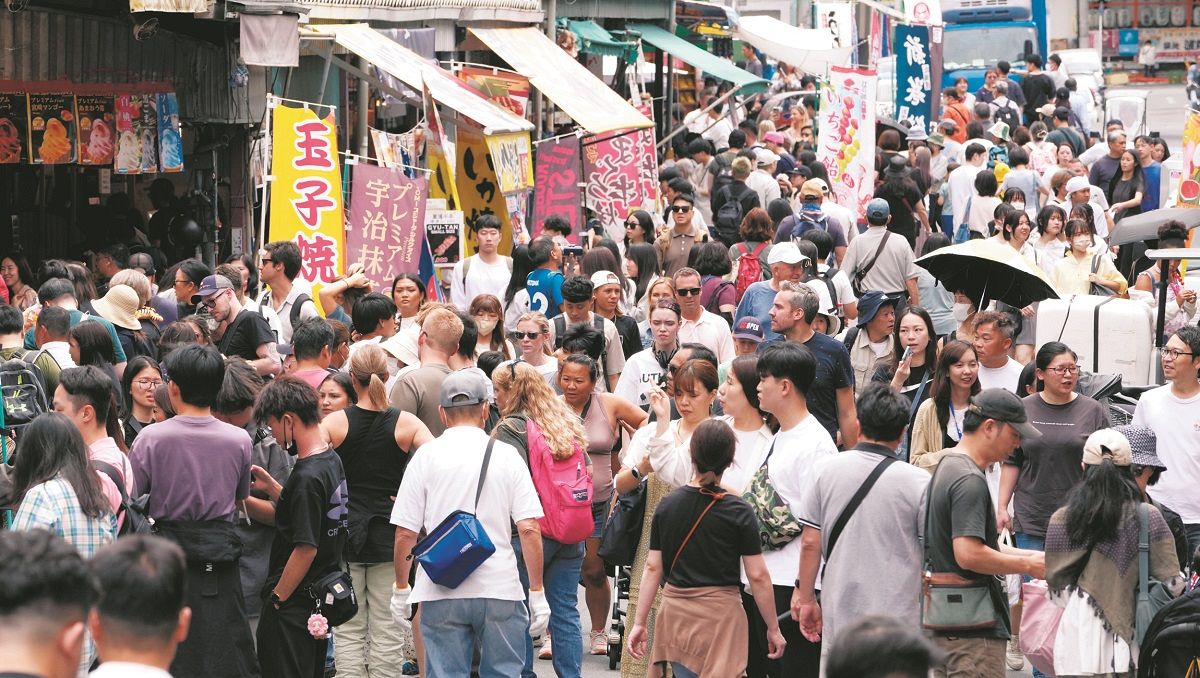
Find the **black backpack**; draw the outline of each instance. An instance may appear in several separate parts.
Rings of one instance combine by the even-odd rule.
[[[607,361],[607,339],[604,335],[604,320],[600,315],[593,314],[593,327],[600,332],[605,344],[599,361],[601,372],[600,378],[603,379],[607,377],[606,363]],[[560,314],[553,318],[555,333],[555,349],[562,348],[563,340],[567,330],[565,314]]]
[[[30,423],[39,415],[49,411],[49,400],[40,370],[27,356],[32,355],[36,361],[37,353],[26,353],[0,363],[0,396],[3,400],[3,429],[10,430],[20,428]]]
[[[726,199],[720,208],[713,216],[713,235],[730,247],[741,240],[739,229],[745,214],[741,199],[750,188],[743,185],[744,191],[734,195],[734,185],[730,184],[722,188]]]
[[[1011,106],[1006,106],[992,105],[993,119],[999,122],[1003,122],[1009,126],[1010,132],[1021,126],[1020,117],[1015,107]]]
[[[290,325],[294,329],[300,321],[300,317],[304,304],[311,301],[311,296],[302,293],[298,296],[290,309],[289,316]],[[259,300],[259,314],[266,318],[265,313],[265,309],[270,303],[271,295],[269,290],[263,292]],[[283,342],[282,337],[277,337],[278,342]]]
[[[1139,654],[1137,678],[1172,678],[1181,677],[1193,672],[1192,666],[1200,662],[1200,589],[1195,589],[1170,602],[1158,611],[1146,631]]]
[[[124,514],[124,520],[119,529],[118,536],[123,536],[139,534],[148,535],[154,532],[153,528],[154,520],[150,517],[148,507],[149,495],[144,495],[132,501],[128,495],[120,473],[115,467],[105,462],[97,460],[91,460],[92,467],[98,471],[105,474],[117,487],[121,496],[121,503],[118,516]]]

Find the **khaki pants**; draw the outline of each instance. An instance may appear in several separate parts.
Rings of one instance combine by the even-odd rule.
[[[935,670],[936,678],[1006,678],[1005,652],[1007,640],[992,638],[961,638],[934,636],[933,640],[946,654],[946,662],[945,669]]]
[[[359,605],[357,615],[335,629],[334,652],[338,675],[350,678],[394,678],[400,676],[404,655],[402,651],[403,640],[400,627],[394,622],[390,612],[390,600],[395,577],[393,562],[367,564],[350,562],[348,566],[354,585]]]

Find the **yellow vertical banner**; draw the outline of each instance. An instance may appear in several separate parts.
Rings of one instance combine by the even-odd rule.
[[[475,253],[476,241],[472,225],[477,218],[485,214],[492,214],[500,220],[502,231],[500,251],[506,254],[511,252],[513,236],[511,222],[505,198],[501,190],[486,139],[482,134],[464,126],[459,126],[456,142],[456,173],[455,181],[460,202],[459,207],[464,213],[464,257]]]
[[[315,284],[330,283],[344,270],[344,221],[340,167],[337,149],[335,121],[332,114],[322,119],[306,108],[294,108],[280,104],[273,109],[272,172],[274,179],[271,185],[269,240],[294,240],[300,248],[302,259],[301,276]]]

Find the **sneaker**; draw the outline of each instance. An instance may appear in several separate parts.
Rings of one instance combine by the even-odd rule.
[[[550,637],[546,636],[537,654],[538,659],[545,660],[552,659],[553,657]]]
[[[1009,669],[1015,671],[1019,671],[1023,669],[1025,664],[1025,659],[1019,648],[1018,636],[1013,635],[1007,646],[1006,653],[1006,662]]]
[[[607,655],[608,651],[609,639],[607,634],[602,631],[598,632],[594,631],[590,633],[591,639],[591,643],[590,654],[595,655]]]

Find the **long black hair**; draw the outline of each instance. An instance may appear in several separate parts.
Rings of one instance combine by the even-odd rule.
[[[928,337],[927,345],[924,352],[924,368],[928,371],[933,369],[937,360],[938,351],[937,342],[937,334],[930,314],[922,306],[910,305],[901,314],[896,317],[893,332],[895,346],[897,347],[890,360],[890,369],[893,376],[899,364],[902,353],[899,349],[901,345],[900,330],[902,319],[908,315],[914,315],[920,318],[925,325]]]
[[[534,268],[530,255],[529,246],[521,245],[513,248],[512,253],[513,268],[510,277],[510,281],[502,300],[506,309],[512,301],[515,295],[519,290],[525,289],[528,276]]]
[[[626,256],[629,260],[633,261],[637,268],[637,274],[635,278],[635,298],[632,302],[639,302],[644,297],[651,282],[657,277],[660,268],[657,250],[651,243],[639,243],[628,246]]]
[[[66,416],[54,411],[38,415],[24,430],[21,441],[21,453],[15,460],[13,483],[13,494],[16,504],[20,503],[31,488],[61,475],[72,487],[83,513],[94,518],[112,510],[102,491],[99,478],[89,464],[86,446],[78,429]]]
[[[1067,532],[1073,544],[1090,546],[1115,539],[1122,524],[1121,518],[1128,502],[1141,502],[1141,493],[1133,478],[1130,466],[1118,466],[1106,458],[1099,464],[1085,467],[1082,481],[1076,484],[1067,498],[1065,520]]]

